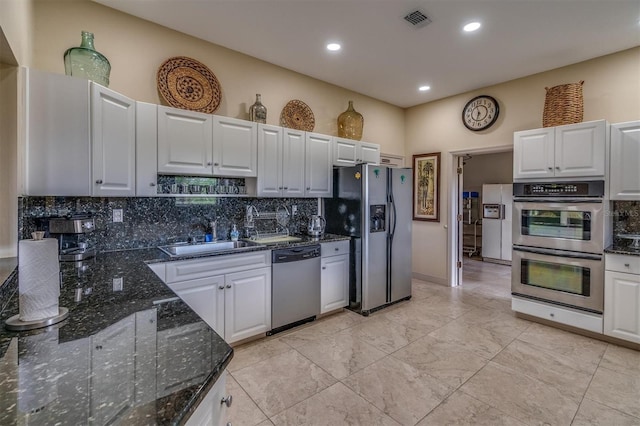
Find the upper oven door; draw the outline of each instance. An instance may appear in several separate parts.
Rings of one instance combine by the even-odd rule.
[[[593,253],[602,253],[604,248],[604,205],[601,200],[544,201],[538,200],[516,199],[514,203],[513,226],[513,244],[525,246]]]

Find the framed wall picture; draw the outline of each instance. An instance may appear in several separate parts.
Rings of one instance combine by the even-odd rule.
[[[434,153],[413,155],[413,186],[413,220],[430,221],[439,222],[439,203],[440,181],[440,153]]]

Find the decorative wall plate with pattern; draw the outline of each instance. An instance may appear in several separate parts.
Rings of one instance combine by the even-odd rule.
[[[205,65],[191,58],[179,56],[167,59],[159,68],[157,74],[157,87],[162,96],[168,104],[174,107],[211,114],[216,111],[220,104],[222,95],[220,84],[213,72]]]
[[[313,113],[307,104],[299,100],[291,100],[286,104],[281,113],[280,120],[281,126],[298,130],[311,131],[315,128],[315,118]]]

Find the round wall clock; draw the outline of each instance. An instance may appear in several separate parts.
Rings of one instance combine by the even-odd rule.
[[[499,113],[499,106],[497,101],[493,97],[486,95],[481,95],[470,100],[465,106],[462,112],[462,120],[464,124],[469,130],[476,131],[484,130],[492,126],[497,120]]]

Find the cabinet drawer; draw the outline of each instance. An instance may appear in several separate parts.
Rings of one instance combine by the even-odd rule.
[[[634,274],[640,274],[640,256],[625,255],[619,254],[605,254],[605,270],[620,272]]]
[[[170,262],[166,263],[166,283],[169,283],[195,279],[234,272],[243,271],[250,269],[271,266],[271,251],[267,250],[249,253],[218,256],[208,258]]]
[[[329,242],[321,244],[321,257],[333,256],[336,255],[349,254],[349,240],[342,240],[344,241]]]

